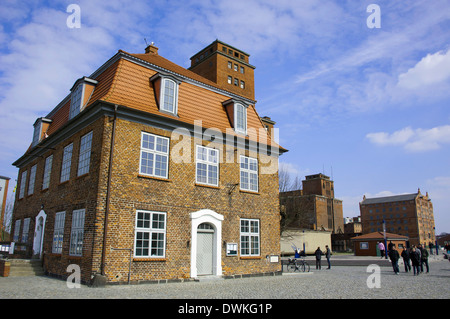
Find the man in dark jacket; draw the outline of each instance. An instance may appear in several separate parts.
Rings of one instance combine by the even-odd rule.
[[[391,249],[388,253],[388,255],[391,261],[393,268],[395,274],[398,275],[399,272],[398,261],[400,257],[398,251],[395,249]]]
[[[423,266],[425,263],[426,269],[427,274],[429,271],[428,258],[429,254],[426,248],[420,245],[418,246],[422,248],[421,251],[421,261],[420,265],[422,274],[423,272]]]
[[[402,257],[404,262],[405,272],[407,272],[411,270],[410,259],[410,254],[407,248],[405,247],[403,247],[403,252],[402,250],[401,257]]]
[[[327,246],[329,245],[324,246],[326,247],[326,250],[325,255],[327,260],[328,266],[327,270],[328,269],[331,269],[330,256],[331,258],[331,251],[329,247]]]
[[[323,255],[323,253],[320,249],[320,248],[319,246],[315,252],[316,262],[316,269],[321,269],[321,255]]]
[[[412,264],[414,275],[419,275],[420,273],[420,256],[419,252],[414,245],[410,253],[410,257]]]

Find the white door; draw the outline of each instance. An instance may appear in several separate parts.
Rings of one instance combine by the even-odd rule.
[[[199,226],[197,233],[197,275],[213,275],[213,267],[214,245],[214,231],[213,227],[209,224],[204,223]]]

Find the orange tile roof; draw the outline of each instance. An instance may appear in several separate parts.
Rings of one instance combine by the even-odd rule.
[[[373,239],[380,240],[384,240],[384,236],[383,232],[371,232],[373,233],[364,234],[360,236],[352,237],[351,240],[358,240],[356,241],[363,240]],[[387,240],[397,240],[395,239],[401,240],[408,239],[408,236],[405,236],[392,233],[386,233],[386,236]]]
[[[94,78],[98,83],[93,94],[86,107],[89,107],[97,101],[103,101],[124,106],[141,111],[174,119],[192,125],[196,121],[201,121],[203,128],[216,128],[225,135],[227,129],[235,135],[222,103],[235,95],[226,91],[215,83],[160,56],[152,53],[140,54],[132,54],[119,50],[116,56],[120,57]],[[178,117],[159,112],[150,78],[158,72],[150,68],[151,64],[192,80],[180,84],[178,96]],[[264,127],[253,103],[248,107],[247,116],[248,139],[258,142],[260,128],[265,132]],[[47,133],[50,135],[56,131],[68,121],[70,99],[64,105],[50,114],[53,121]],[[270,136],[263,138],[268,145],[279,146],[274,142],[270,143]],[[280,146],[280,152],[288,151]],[[212,89],[205,89],[198,86],[205,86]]]

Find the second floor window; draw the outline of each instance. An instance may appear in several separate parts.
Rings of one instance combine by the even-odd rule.
[[[164,178],[168,178],[169,145],[169,140],[168,138],[155,135],[148,133],[142,132],[141,139],[140,166],[140,174],[151,176]]]
[[[92,131],[87,134],[81,137],[80,148],[78,167],[78,176],[89,173],[90,159],[91,154],[92,136]]]
[[[34,189],[35,183],[36,173],[37,165],[33,165],[30,171],[30,176],[28,188],[28,195],[30,195],[34,193]]]
[[[44,168],[44,172],[42,188],[43,190],[49,188],[50,179],[52,166],[53,156],[54,155],[51,155],[46,158]]]
[[[247,191],[258,192],[258,163],[257,159],[249,157],[244,156],[240,156],[240,188]]]
[[[26,181],[27,175],[27,171],[23,171],[21,176],[21,180],[19,194],[19,199],[23,198],[25,193]]]
[[[218,186],[219,176],[219,150],[210,148],[197,145],[196,154],[196,183],[210,185],[214,186]]]
[[[60,181],[61,183],[66,181],[69,180],[70,176],[71,164],[73,145],[73,143],[70,144],[64,148],[63,154],[63,158],[61,170],[61,174]]]

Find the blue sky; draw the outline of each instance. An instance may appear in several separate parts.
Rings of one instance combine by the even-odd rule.
[[[19,1],[1,0],[0,9],[0,175],[11,177],[14,186],[18,170],[11,165],[27,148],[31,141],[35,119],[46,114],[66,96],[77,78],[90,74],[120,49],[133,53],[143,53],[145,46],[144,38],[158,46],[160,54],[181,66],[188,67],[190,57],[205,46],[217,39],[250,53],[250,63],[256,66],[255,77],[257,108],[261,116],[267,115],[277,122],[281,144],[290,151],[280,158],[281,165],[292,175],[303,179],[305,175],[322,172],[334,178],[336,197],[344,201],[344,217],[359,216],[359,203],[364,195],[370,197],[416,192],[419,187],[422,193],[428,192],[433,202],[437,233],[450,231],[450,1],[383,1],[273,0],[119,1],[72,0],[66,1]],[[81,10],[81,28],[68,28],[66,21],[72,12],[65,12],[69,4],[78,4]],[[372,13],[366,10],[371,3],[380,7],[380,28],[368,28],[367,19]]]

